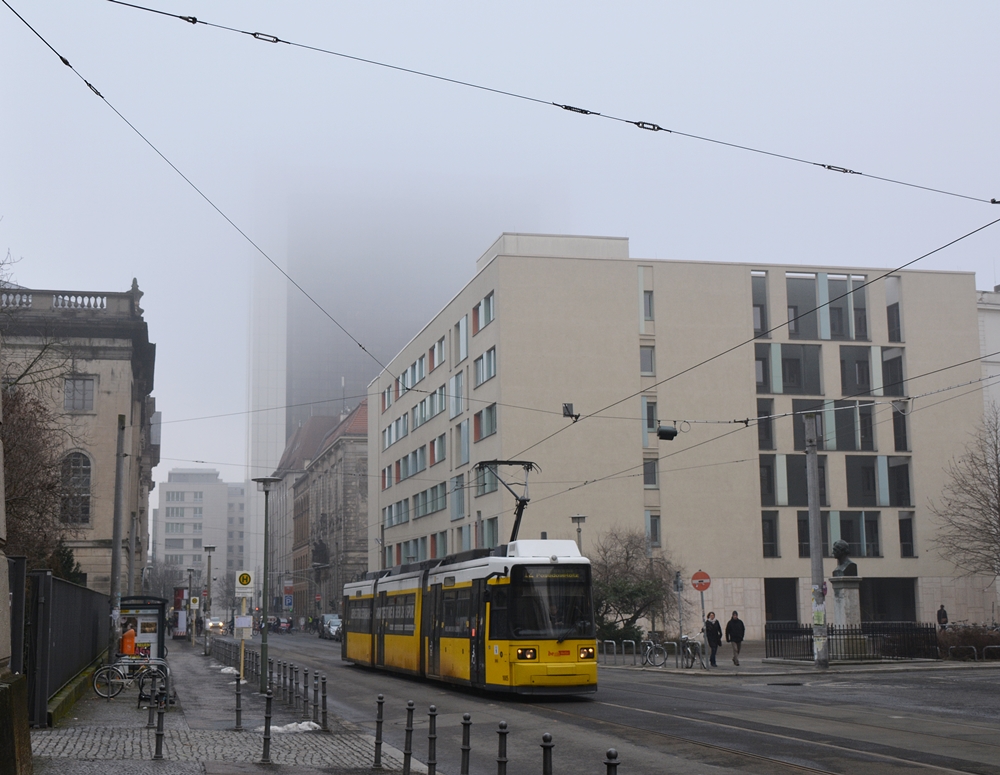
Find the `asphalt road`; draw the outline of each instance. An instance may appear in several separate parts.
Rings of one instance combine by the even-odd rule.
[[[437,708],[437,756],[439,772],[460,772],[462,713],[471,714],[471,774],[495,773],[499,721],[508,723],[508,773],[534,775],[541,771],[542,733],[553,734],[555,772],[602,772],[606,749],[617,748],[623,773],[779,773],[804,772],[874,774],[961,772],[1000,775],[1000,669],[964,670],[881,671],[793,675],[684,675],[624,668],[600,668],[599,693],[581,698],[527,699],[494,696],[350,666],[340,661],[340,644],[299,633],[269,636],[270,655],[328,675],[329,705],[338,715],[373,732],[377,694],[385,695],[385,740],[398,748],[405,747],[406,700],[415,701],[413,752],[423,762],[427,757],[427,709],[433,703]]]

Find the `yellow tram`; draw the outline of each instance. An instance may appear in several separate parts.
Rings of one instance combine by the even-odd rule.
[[[492,550],[480,549],[367,574],[366,579],[345,585],[342,659],[353,663],[493,691],[526,694],[573,694],[597,691],[596,641],[590,563],[571,540],[516,540]]]

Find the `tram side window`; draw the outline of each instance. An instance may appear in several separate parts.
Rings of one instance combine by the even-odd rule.
[[[471,589],[460,589],[458,590],[448,590],[443,593],[443,635],[447,637],[470,637],[470,631]]]
[[[371,633],[371,599],[365,600],[350,600],[348,606],[348,612],[347,631],[352,632]]]
[[[415,594],[410,594],[394,596],[386,600],[383,612],[384,631],[388,634],[407,635],[413,634],[415,630]]]
[[[494,639],[506,639],[510,638],[508,623],[508,592],[507,587],[495,586],[490,588],[490,619],[489,638]]]

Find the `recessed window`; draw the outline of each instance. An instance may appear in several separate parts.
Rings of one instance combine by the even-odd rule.
[[[78,452],[72,452],[63,459],[61,477],[63,491],[60,516],[63,523],[70,524],[89,524],[91,516],[91,461],[85,454]]]
[[[496,372],[496,348],[494,347],[475,360],[475,378],[477,387],[495,376]]]
[[[83,378],[75,377],[66,379],[64,385],[64,411],[92,411],[94,407],[94,392],[95,380],[91,378]]]
[[[780,556],[778,550],[778,511],[766,511],[762,513],[762,535],[763,557],[768,558],[775,558]]]
[[[899,512],[899,528],[900,556],[906,558],[915,557],[914,531],[913,524],[913,512]]]
[[[661,547],[661,519],[659,514],[649,514],[649,525],[648,534],[649,542],[651,547]]]
[[[653,290],[645,290],[643,293],[643,304],[644,320],[649,321],[654,321],[654,311]]]
[[[496,404],[492,404],[474,415],[474,440],[477,442],[491,435],[495,434],[497,429]]]
[[[496,474],[493,469],[487,468],[477,472],[476,497],[496,491],[498,488],[498,482]]]
[[[654,489],[658,488],[658,460],[654,458],[643,460],[643,481],[646,488]]]
[[[655,346],[643,345],[640,348],[640,372],[644,375],[655,375]]]

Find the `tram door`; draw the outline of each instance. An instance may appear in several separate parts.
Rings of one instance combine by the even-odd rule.
[[[482,579],[473,580],[470,619],[471,628],[470,637],[470,678],[474,685],[485,685],[485,668],[486,664],[485,643],[485,585]]]
[[[426,671],[429,676],[440,677],[440,638],[443,625],[443,598],[441,584],[434,584],[429,591],[424,593],[423,604],[423,636],[426,640],[427,646],[427,656]]]
[[[373,630],[375,642],[374,665],[379,666],[385,666],[385,626],[384,613],[386,609],[386,604],[387,596],[385,591],[379,593],[375,603],[373,614]]]

